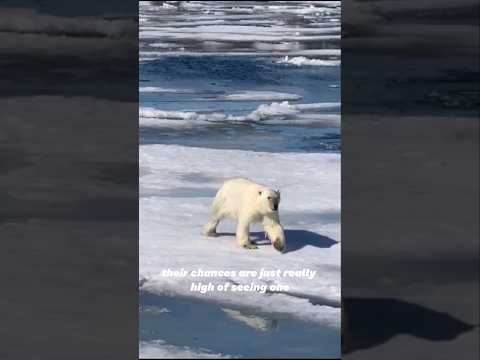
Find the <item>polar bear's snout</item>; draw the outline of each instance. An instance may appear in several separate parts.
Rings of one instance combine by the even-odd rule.
[[[269,202],[271,202],[273,212],[274,211],[278,211],[278,209],[280,201],[280,194],[279,190],[274,190],[267,198]]]
[[[274,199],[273,203],[273,207],[274,211],[277,211],[279,206],[279,199]]]

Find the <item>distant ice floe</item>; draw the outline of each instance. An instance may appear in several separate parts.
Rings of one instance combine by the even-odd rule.
[[[159,43],[150,43],[149,46],[155,48],[172,49],[178,48],[180,47],[178,44],[165,42],[161,42]]]
[[[302,56],[289,58],[289,56],[285,56],[282,60],[278,61],[278,63],[286,63],[295,65],[300,66],[304,65],[317,66],[339,66],[340,64],[340,60],[330,60],[314,59],[310,59]]]
[[[321,1],[315,2],[303,1],[273,1],[263,4],[256,2],[221,2],[209,1],[187,2],[163,2],[162,6],[141,2],[139,11],[140,21],[139,33],[141,61],[151,60],[166,53],[182,51],[192,56],[208,53],[246,53],[250,56],[262,53],[266,56],[272,56],[269,51],[280,52],[280,55],[303,56],[292,54],[293,51],[339,48],[341,33],[340,21],[341,5],[340,1]],[[177,47],[159,46],[163,51],[154,53],[156,46],[151,43],[177,43]]]
[[[225,95],[215,95],[215,92],[189,89],[182,89],[148,86],[138,88],[140,93],[146,93],[173,94],[183,94],[202,95],[209,94],[209,100],[213,100],[244,101],[275,101],[290,100],[292,101],[299,100],[303,97],[297,94],[277,92],[275,91],[267,91],[247,90]]]
[[[282,101],[284,102],[278,103],[264,104],[260,105],[257,109],[246,116],[246,120],[254,121],[258,121],[267,120],[274,117],[278,118],[285,117],[290,117],[306,112],[310,111],[331,110],[340,108],[340,103],[323,103],[301,104],[291,104],[287,101]]]
[[[189,30],[193,32],[172,32],[168,34],[165,34],[163,29],[157,30],[142,30],[140,34],[141,39],[156,39],[163,38],[169,41],[181,40],[188,41],[218,41],[231,43],[234,42],[255,42],[259,41],[268,42],[290,42],[309,41],[332,40],[339,40],[341,35],[305,35],[297,34],[293,35],[283,34],[247,34],[228,32],[224,28],[223,32],[210,32],[212,33],[202,32],[199,33]],[[219,29],[218,31],[223,31]]]
[[[172,88],[154,87],[140,87],[138,92],[150,92],[154,93],[171,94],[193,94],[197,92],[195,90],[187,89],[176,89]]]
[[[183,126],[200,125],[215,122],[231,121],[238,122],[248,121],[259,122],[281,122],[285,120],[300,121],[304,123],[322,122],[339,125],[340,118],[340,114],[321,114],[322,110],[340,110],[340,103],[334,102],[303,104],[291,104],[287,100],[282,102],[274,102],[270,104],[262,104],[255,110],[246,115],[229,115],[224,113],[216,112],[201,113],[190,111],[168,111],[145,107],[141,107],[139,111],[140,123],[141,126],[156,126],[160,127],[169,126]]]
[[[290,56],[327,56],[331,57],[333,56],[338,57],[341,55],[341,51],[337,49],[299,50],[291,49],[293,50],[277,51],[269,51],[257,50],[253,52],[245,51],[206,51],[198,52],[185,50],[182,46],[176,49],[169,51],[140,51],[140,61],[152,61],[163,57],[190,56],[204,56],[209,57],[213,56],[234,57],[250,57],[254,56],[259,57],[278,57],[287,55]],[[258,42],[253,45],[255,49]]]
[[[177,9],[177,6],[173,5],[174,4],[169,4],[169,3],[165,1],[165,2],[162,3],[162,7],[166,9]]]
[[[139,157],[140,166],[149,169],[140,179],[139,218],[140,239],[139,248],[140,263],[139,270],[140,287],[142,291],[169,296],[187,296],[221,304],[225,308],[233,308],[241,312],[251,310],[261,317],[261,313],[286,315],[305,321],[310,321],[334,328],[340,328],[340,279],[341,236],[339,219],[333,222],[329,214],[340,213],[340,154],[326,153],[268,153],[238,150],[212,149],[173,145],[141,145]],[[287,232],[287,248],[290,235],[290,252],[281,254],[268,244],[260,245],[258,250],[247,251],[235,244],[235,224],[228,221],[221,223],[218,230],[223,235],[213,238],[205,238],[202,234],[202,228],[208,219],[213,195],[225,179],[232,177],[247,177],[273,188],[282,189],[282,199],[280,217]],[[161,275],[164,269],[179,270],[183,268],[188,272],[192,270],[261,270],[299,270],[307,268],[317,272],[314,278],[251,278],[234,275],[218,277],[170,277]],[[215,291],[202,293],[189,290],[193,282],[218,284],[228,282],[233,284],[286,285],[290,288],[288,292],[276,293]],[[244,322],[248,321],[251,325],[262,326],[258,320],[242,318]],[[317,239],[320,235],[331,239],[327,244]],[[261,232],[260,226],[252,226],[251,232]],[[298,238],[291,237],[295,230],[300,234]],[[239,314],[230,313],[240,321]],[[302,223],[295,221],[296,217],[302,218]],[[313,216],[301,215],[307,213],[317,215]],[[193,178],[202,179],[198,183]]]
[[[298,100],[302,98],[300,95],[288,93],[284,93],[271,91],[245,91],[236,93],[222,96],[220,98],[225,100],[236,101],[242,101],[246,100],[255,101],[268,101],[291,100]]]
[[[302,30],[296,29],[286,29],[283,27],[268,27],[266,30],[264,27],[246,26],[209,25],[211,26],[184,27],[186,28],[174,27],[151,27],[143,26],[140,32],[141,39],[157,39],[161,38],[169,41],[180,40],[212,41],[235,42],[258,41],[273,41],[277,42],[294,41],[311,41],[340,39],[340,27],[335,26],[330,28],[306,29]]]
[[[139,341],[139,359],[163,359],[161,358],[169,359],[229,359],[233,358],[232,356],[215,353],[205,349],[195,349],[185,346],[176,346],[168,344],[162,340],[155,340],[151,341]]]

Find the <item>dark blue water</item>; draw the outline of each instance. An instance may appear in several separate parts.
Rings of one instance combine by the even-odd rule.
[[[243,91],[271,91],[298,95],[302,98],[298,100],[289,100],[289,104],[304,104],[334,102],[340,102],[340,68],[336,66],[299,66],[277,62],[279,60],[254,57],[171,56],[140,63],[140,86],[176,89],[185,93],[172,93],[140,92],[140,106],[170,111],[192,112],[206,114],[213,112],[237,116],[249,114],[261,105],[279,101],[252,100],[244,101],[229,101],[217,99],[223,95],[233,94]],[[324,115],[339,114],[339,108],[306,113],[310,118],[307,124],[293,117],[283,124],[281,117],[277,121],[235,122],[223,121],[192,127],[172,127],[140,126],[140,144],[165,143],[201,147],[235,149],[246,149],[254,151],[289,152],[338,152],[340,148],[340,125],[321,121]]]
[[[304,104],[340,101],[340,67],[300,66],[276,63],[278,60],[254,57],[205,57],[186,56],[182,57],[165,57],[142,63],[140,67],[140,86],[176,89],[183,92],[154,93],[140,92],[140,106],[175,112],[216,113],[239,116],[249,114],[263,104],[269,104],[273,101],[222,101],[219,96],[250,90],[261,91],[272,91],[299,95],[302,99],[289,101],[290,104]],[[153,295],[141,291],[140,296],[140,341],[153,341],[160,339],[170,345],[194,349],[207,349],[212,352],[251,358],[335,358],[340,356],[340,334],[338,329],[270,314],[245,314],[261,316],[269,325],[265,331],[258,330],[227,315],[218,304],[211,304],[191,299]],[[189,126],[172,127],[140,126],[140,144],[176,144],[199,147],[274,152],[340,152],[340,124],[311,121],[306,124],[298,122],[296,117],[278,117],[276,124],[263,121],[245,121],[237,122],[225,121]],[[306,114],[312,119],[339,113],[339,109],[323,110]],[[157,311],[164,308],[169,312]]]

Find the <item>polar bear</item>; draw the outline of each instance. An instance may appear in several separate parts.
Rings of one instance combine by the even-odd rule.
[[[204,227],[203,232],[205,236],[216,236],[216,227],[223,218],[229,218],[237,221],[236,239],[240,246],[249,249],[256,249],[257,247],[249,241],[249,226],[253,223],[262,223],[265,232],[271,241],[275,249],[281,252],[285,251],[286,243],[284,232],[279,220],[279,213],[278,208],[280,201],[280,191],[275,191],[244,178],[237,178],[226,181],[218,191],[212,204],[212,211],[210,220]]]

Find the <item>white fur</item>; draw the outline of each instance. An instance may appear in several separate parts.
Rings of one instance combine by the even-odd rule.
[[[249,241],[249,228],[251,223],[262,223],[265,231],[275,248],[280,251],[285,250],[285,239],[284,232],[279,220],[278,205],[280,201],[280,191],[275,191],[246,179],[241,178],[237,178],[226,181],[219,190],[216,195],[212,205],[212,212],[210,221],[204,226],[204,235],[209,236],[216,236],[216,228],[221,220],[225,218],[229,218],[237,221],[236,239],[239,245],[246,248],[257,248]]]

